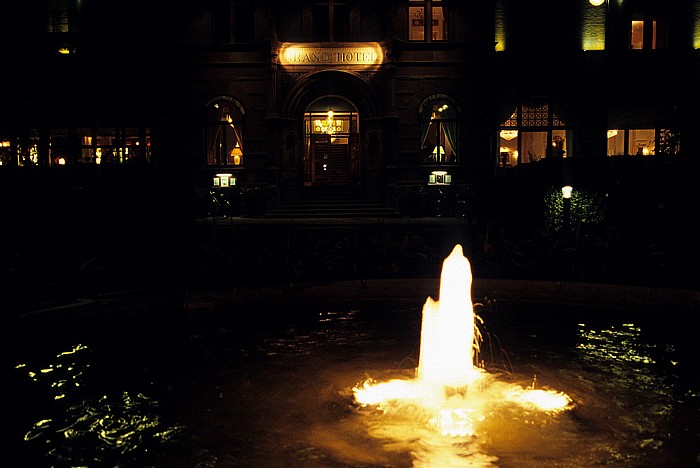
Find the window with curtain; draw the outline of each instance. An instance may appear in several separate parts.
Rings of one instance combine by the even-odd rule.
[[[408,41],[415,41],[428,42],[435,41],[448,41],[448,26],[446,10],[443,0],[408,0]]]
[[[570,148],[572,133],[559,106],[546,100],[516,105],[501,123],[498,132],[498,138],[499,144],[497,162],[499,167],[513,167],[519,164],[530,163],[549,157],[571,157]]]
[[[425,164],[453,164],[458,162],[458,126],[456,106],[451,99],[444,97],[437,97],[425,103],[420,111],[421,133],[421,162]]]
[[[217,166],[233,166],[242,165],[245,152],[243,141],[242,127],[244,115],[243,107],[235,99],[228,97],[218,97],[208,103],[206,107],[207,121],[205,132],[205,149],[208,165]]]

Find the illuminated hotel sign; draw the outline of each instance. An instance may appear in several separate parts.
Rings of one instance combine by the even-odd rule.
[[[337,46],[329,47],[319,44],[290,44],[282,46],[278,55],[279,63],[283,65],[374,65],[383,63],[384,57],[383,51],[379,44],[373,43],[362,43],[361,45],[355,44],[347,46]]]

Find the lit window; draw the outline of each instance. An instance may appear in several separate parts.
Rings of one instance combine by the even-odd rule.
[[[652,129],[631,129],[629,132],[629,136],[627,148],[627,154],[643,156],[653,155],[655,151],[655,131]]]
[[[229,97],[218,97],[208,103],[206,107],[207,115],[207,121],[205,131],[205,148],[208,165],[225,166],[243,165],[244,147],[242,137],[242,124],[244,113],[243,108],[239,102]]]
[[[564,119],[562,111],[557,105],[547,102],[535,102],[516,106],[500,124],[498,136],[497,163],[499,167],[513,167],[519,164],[535,162],[545,158],[554,157],[570,157],[571,130]]]
[[[9,136],[5,135],[0,135],[0,166],[4,166],[11,165],[14,163],[12,155],[12,142]]]
[[[450,164],[458,162],[458,126],[456,105],[453,100],[443,95],[428,98],[420,108],[421,130],[421,162],[427,164]]]
[[[607,131],[607,156],[618,156],[626,154],[625,149],[625,131],[618,129],[611,129]]]
[[[248,43],[254,41],[254,7],[247,2],[226,0],[218,0],[212,5],[211,21],[212,41],[219,43]]]
[[[654,19],[644,20],[636,19],[631,21],[630,30],[630,48],[634,50],[653,49],[663,49],[667,47],[667,24],[664,20]]]
[[[611,129],[607,131],[607,156],[644,156],[663,155],[672,156],[678,154],[680,150],[680,139],[679,132],[669,129],[636,128],[632,129]]]
[[[409,0],[408,5],[408,39],[411,41],[444,41],[448,40],[447,16],[442,0]]]

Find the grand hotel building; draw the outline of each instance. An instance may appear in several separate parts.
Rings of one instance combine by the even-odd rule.
[[[415,214],[415,194],[435,190],[465,198],[510,184],[505,192],[515,206],[532,195],[526,184],[614,184],[619,174],[643,174],[652,162],[696,158],[695,131],[699,126],[700,0],[596,0],[498,0],[474,2],[451,0],[333,0],[273,1],[203,0],[174,5],[160,0],[107,2],[92,0],[44,0],[39,7],[19,3],[3,5],[3,80],[0,116],[0,161],[5,185],[17,186],[40,175],[63,184],[91,185],[83,180],[142,168],[176,198],[167,204],[190,203],[196,216],[206,215],[212,192],[231,186],[264,199],[255,214],[272,214],[290,202],[342,191],[360,199],[381,202],[398,215]]]

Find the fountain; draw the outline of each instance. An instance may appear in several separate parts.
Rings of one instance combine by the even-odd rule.
[[[82,314],[33,315],[7,325],[0,376],[6,402],[4,438],[0,438],[0,450],[7,459],[23,460],[25,466],[232,466],[379,467],[516,466],[520,468],[610,466],[695,466],[698,461],[700,394],[695,363],[695,328],[686,325],[686,310],[661,305],[651,313],[646,309],[527,301],[498,294],[472,302],[471,268],[459,244],[444,261],[437,301],[422,292],[407,299],[396,282],[390,290],[366,286],[358,293],[353,283],[317,293],[260,304],[248,299],[228,307],[186,313],[179,309],[135,314]]]
[[[529,388],[496,381],[476,363],[479,349],[480,337],[471,296],[472,273],[469,261],[463,254],[462,246],[457,244],[443,263],[438,302],[428,297],[423,308],[419,362],[414,380],[395,379],[385,382],[376,383],[370,380],[353,389],[356,401],[362,405],[373,405],[386,412],[399,413],[409,407],[418,407],[431,425],[437,427],[442,435],[456,437],[475,436],[475,425],[485,419],[488,408],[505,403],[514,403],[547,412],[560,412],[573,407],[573,401],[568,395],[552,390],[536,388],[536,378]]]

